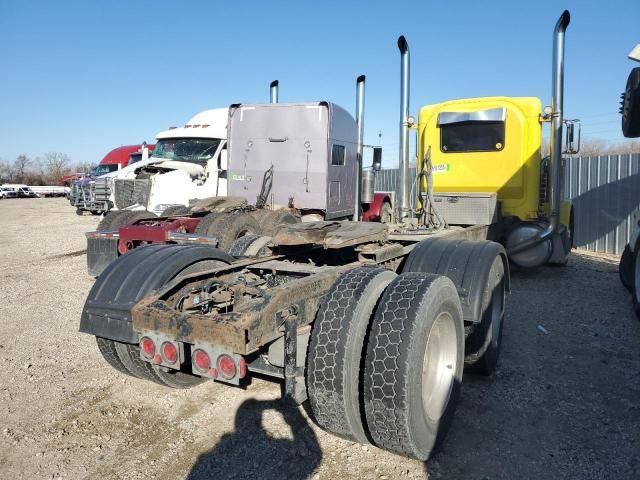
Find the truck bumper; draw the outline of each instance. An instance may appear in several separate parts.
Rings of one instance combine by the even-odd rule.
[[[89,237],[87,240],[87,265],[89,275],[96,277],[100,275],[108,265],[118,257],[118,237]]]

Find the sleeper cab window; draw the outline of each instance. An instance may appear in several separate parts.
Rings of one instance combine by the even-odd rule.
[[[440,137],[441,152],[446,153],[477,152],[494,152],[503,150],[505,145],[505,131],[506,109],[502,108],[497,108],[473,112],[441,112],[438,116],[438,126],[440,130]]]
[[[331,166],[345,166],[345,161],[346,151],[345,146],[341,145],[333,144],[331,154]]]

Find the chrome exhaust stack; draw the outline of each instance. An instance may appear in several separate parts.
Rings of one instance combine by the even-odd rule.
[[[361,75],[357,77],[356,94],[356,111],[357,141],[356,149],[357,157],[357,170],[355,192],[355,207],[353,217],[353,221],[360,221],[360,214],[362,195],[362,179],[363,157],[364,127],[364,113],[365,91],[365,75]]]
[[[275,80],[271,82],[270,87],[270,103],[275,104],[273,103],[278,103],[279,85],[279,80]]]
[[[557,21],[554,31],[553,53],[551,117],[550,148],[551,165],[550,170],[551,177],[550,182],[550,228],[557,229],[560,223],[562,156],[563,116],[565,39],[565,31],[570,22],[570,12],[566,9]]]
[[[399,176],[397,188],[399,199],[399,205],[398,218],[401,219],[409,217],[411,212],[409,199],[410,191],[409,162],[409,131],[410,127],[409,118],[409,105],[410,71],[409,46],[404,36],[400,36],[397,43],[401,56],[400,115],[399,167]]]
[[[552,236],[558,229],[560,225],[560,219],[562,163],[563,113],[565,42],[565,33],[570,21],[570,12],[565,9],[555,25],[553,36],[552,96],[551,111],[547,116],[551,121],[550,150],[551,161],[550,170],[549,220],[549,226],[523,241],[516,241],[517,235],[517,229],[507,238],[507,251],[514,261],[514,254],[522,253],[539,245],[546,240],[550,240]],[[523,236],[525,236],[524,229],[532,227],[523,226]]]

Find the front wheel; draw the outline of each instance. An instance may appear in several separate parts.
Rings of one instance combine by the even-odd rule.
[[[622,284],[629,292],[634,293],[635,279],[635,269],[634,252],[631,251],[630,247],[627,243],[622,253],[619,265],[619,277]]]

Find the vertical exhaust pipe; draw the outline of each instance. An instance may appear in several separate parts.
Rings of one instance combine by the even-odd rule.
[[[271,82],[270,87],[270,103],[278,103],[279,84],[279,80],[275,80]]]
[[[565,31],[570,22],[570,12],[566,9],[558,20],[554,28],[553,51],[552,85],[550,151],[551,163],[550,172],[551,176],[550,187],[550,228],[555,229],[559,226],[560,220],[561,186],[562,160],[563,108],[564,84]]]
[[[400,115],[399,167],[399,178],[397,188],[399,199],[399,209],[398,214],[400,219],[407,218],[410,213],[410,209],[409,194],[410,190],[409,167],[409,100],[410,70],[409,47],[407,42],[404,36],[399,36],[397,43],[401,56]]]
[[[535,246],[549,237],[556,231],[560,224],[560,219],[562,160],[563,105],[564,83],[564,63],[565,31],[570,22],[570,12],[566,9],[558,20],[554,29],[553,46],[552,85],[550,152],[551,161],[550,172],[549,226],[545,230],[534,236],[515,245],[506,251],[511,255],[524,251]]]
[[[355,192],[355,206],[353,218],[354,221],[360,221],[360,216],[362,189],[363,148],[364,136],[364,113],[365,91],[365,75],[361,75],[357,78],[356,93],[356,114],[357,136],[357,143],[356,147],[357,151],[357,168]]]

